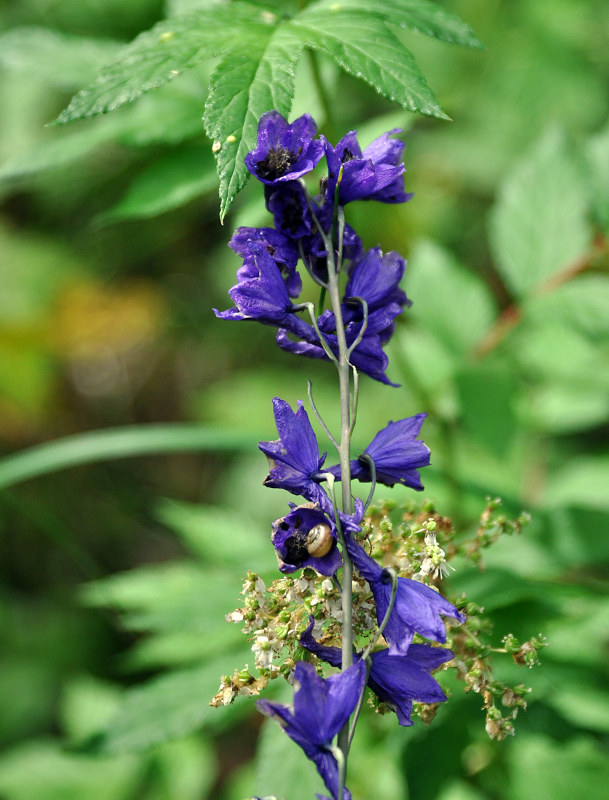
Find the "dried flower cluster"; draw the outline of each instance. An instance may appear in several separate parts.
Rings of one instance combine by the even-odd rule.
[[[274,580],[267,588],[259,576],[249,572],[243,586],[244,605],[227,615],[227,621],[239,624],[252,643],[255,670],[250,671],[249,665],[224,678],[212,704],[216,706],[229,704],[239,695],[258,695],[272,679],[281,676],[292,683],[295,664],[302,659],[312,660],[321,676],[326,672],[323,660],[303,648],[312,636],[324,648],[340,647],[342,618],[340,591],[333,581],[306,567],[297,579],[287,576]],[[458,537],[450,519],[438,514],[431,502],[413,502],[399,507],[390,500],[370,507],[362,522],[363,543],[369,554],[382,566],[393,566],[399,577],[412,578],[434,588],[454,569],[449,562],[463,556],[482,568],[480,549],[493,543],[503,534],[519,533],[528,520],[528,514],[512,521],[500,512],[500,500],[489,500],[473,536]],[[541,634],[521,644],[513,634],[504,635],[499,646],[491,647],[492,623],[484,617],[484,609],[463,597],[453,598],[455,606],[467,614],[467,620],[456,627],[448,623],[447,641],[453,656],[437,665],[439,670],[452,670],[463,683],[465,692],[473,692],[482,696],[488,736],[501,740],[514,732],[514,720],[519,709],[526,709],[526,696],[531,690],[522,683],[511,687],[493,677],[493,655],[511,655],[515,663],[530,667],[539,664],[539,650],[547,643]],[[356,572],[353,582],[353,624],[356,648],[362,649],[377,629],[374,599],[368,582]],[[430,703],[414,702],[412,713],[428,725],[434,717],[441,699]],[[367,703],[382,715],[396,708],[371,692]],[[382,637],[378,644],[379,651],[384,644]],[[416,635],[415,644],[424,640]]]

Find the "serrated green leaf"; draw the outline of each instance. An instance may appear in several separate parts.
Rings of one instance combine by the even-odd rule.
[[[214,162],[209,147],[193,146],[169,152],[148,167],[133,180],[123,198],[108,211],[97,218],[99,222],[106,223],[121,220],[147,218],[157,216],[180,207],[215,188],[217,180]]]
[[[206,105],[204,118],[207,134],[214,143],[220,182],[220,196],[221,200],[220,219],[224,218],[235,196],[244,185],[248,175],[244,162],[245,155],[255,147],[258,121],[264,112],[274,109],[287,116],[290,109],[294,91],[294,74],[296,65],[304,45],[292,31],[289,23],[282,23],[275,28],[248,41],[247,49],[241,45],[220,60],[210,82],[210,93]]]
[[[410,256],[405,278],[405,287],[408,295],[413,301],[413,307],[409,314],[415,320],[419,320],[443,345],[449,354],[460,355],[471,352],[489,328],[496,316],[496,307],[489,290],[480,278],[466,269],[437,244],[428,241],[418,242]],[[467,324],[465,325],[457,309],[467,309]]]
[[[343,8],[338,4],[327,9],[319,10],[313,5],[292,19],[291,25],[295,31],[300,31],[307,44],[328,54],[347,72],[365,81],[386,98],[399,103],[406,109],[442,119],[449,119],[443,112],[410,52],[389,29],[381,18],[355,9]]]
[[[203,60],[217,55],[256,36],[258,31],[271,24],[262,11],[246,3],[235,3],[228,7],[220,6],[165,20],[140,35],[122,50],[118,59],[102,70],[96,82],[77,94],[54,123],[61,124],[115,110],[150,90],[160,87]]]
[[[371,4],[369,0],[323,0],[313,6],[317,9],[325,8],[331,11],[338,7],[360,9],[372,14],[382,16],[386,23],[423,34],[449,43],[453,43],[480,49],[481,45],[470,27],[457,16],[434,3],[423,0],[386,0],[382,3]]]
[[[590,231],[586,220],[587,206],[587,193],[580,174],[572,159],[563,135],[558,129],[550,129],[514,169],[504,184],[490,218],[490,240],[497,267],[512,292],[519,297],[528,294],[546,280],[567,268],[587,251],[590,243]]]
[[[109,754],[116,754],[142,751],[160,743],[179,738],[201,727],[208,720],[212,720],[223,711],[209,706],[209,702],[216,692],[223,674],[232,673],[236,666],[242,666],[239,654],[228,653],[216,658],[201,667],[177,671],[152,680],[126,692],[120,710],[107,727],[96,736],[93,744],[96,750]]]
[[[97,71],[104,65],[115,58],[122,45],[118,42],[75,36],[39,27],[19,27],[2,34],[0,38],[0,65],[12,71],[34,75],[47,84],[66,90],[72,90],[95,78]]]

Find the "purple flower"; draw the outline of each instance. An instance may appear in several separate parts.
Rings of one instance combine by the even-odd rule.
[[[328,576],[333,576],[342,565],[342,559],[336,543],[336,525],[314,502],[297,506],[292,505],[292,512],[272,523],[272,542],[276,550],[280,571],[288,574],[304,567],[311,567],[321,574]]]
[[[446,632],[441,616],[453,617],[460,622],[465,622],[465,616],[443,597],[431,588],[415,580],[398,577],[398,586],[394,607],[384,631],[384,636],[389,645],[388,654],[392,656],[405,656],[409,650],[415,632],[426,638],[442,643],[446,642]],[[390,575],[354,541],[350,535],[345,538],[348,553],[359,572],[369,583],[375,601],[378,624],[383,620],[390,601],[392,584]]]
[[[308,270],[324,282],[328,281],[328,266],[327,262],[328,252],[319,231],[301,240],[302,252]],[[345,224],[344,231],[342,256],[344,260],[356,260],[362,255],[363,247],[361,239],[350,225]],[[320,219],[324,232],[329,233],[332,221],[330,216],[328,220]],[[334,255],[335,263],[338,259],[338,253],[335,249]],[[314,207],[314,213],[319,210]]]
[[[288,736],[303,749],[307,757],[314,762],[333,800],[337,800],[339,789],[339,771],[337,762],[330,748],[334,738],[343,727],[353,711],[364,688],[366,670],[364,662],[360,661],[341,673],[322,680],[310,663],[298,662],[295,668],[295,680],[297,687],[294,696],[293,710],[282,704],[262,699],[257,702],[258,709],[267,715],[276,717]],[[351,793],[345,788],[341,800],[350,800]]]
[[[428,703],[443,702],[446,697],[437,681],[431,676],[430,672],[454,657],[450,650],[419,644],[412,644],[405,655],[391,655],[387,649],[372,653],[367,684],[376,695],[396,712],[399,724],[403,726],[412,726],[411,714],[413,701]],[[320,645],[313,637],[314,618],[310,616],[310,624],[300,639],[300,645],[333,666],[340,668],[342,664],[342,654],[339,648]],[[354,654],[354,660],[361,660],[361,654]]]
[[[362,153],[354,130],[345,135],[334,149],[325,139],[324,144],[329,175],[325,198],[327,205],[333,204],[338,177],[342,166],[342,176],[339,189],[339,203],[343,205],[354,200],[376,200],[388,203],[396,203],[405,202],[411,199],[412,194],[407,194],[404,189],[404,166],[401,162],[404,145],[400,140],[388,138],[391,134],[399,133],[401,129],[395,129],[375,139]]]
[[[323,479],[321,469],[326,457],[325,453],[320,457],[316,437],[302,403],[298,400],[298,409],[294,413],[287,402],[275,397],[273,401],[274,413],[279,439],[275,441],[260,442],[259,447],[269,460],[271,469],[264,481],[265,485],[272,488],[282,488],[296,495],[300,495],[317,504],[327,513],[332,514],[332,503],[318,482]]]
[[[235,321],[256,320],[264,324],[280,327],[288,330],[297,335],[302,335],[307,332],[307,326],[293,310],[294,307],[288,293],[288,289],[277,264],[264,246],[258,243],[250,243],[250,255],[238,273],[239,282],[228,291],[236,307],[222,312],[212,309],[218,318]]]
[[[317,129],[316,123],[310,115],[304,114],[291,124],[278,112],[274,110],[263,114],[258,123],[257,147],[245,157],[245,164],[250,173],[254,175],[263,183],[269,185],[297,179],[314,169],[323,156],[324,148],[322,141],[314,139]]]
[[[297,240],[311,235],[315,227],[304,189],[298,181],[293,181],[270,187],[265,187],[265,198],[267,208],[273,215],[276,228],[292,239]]]
[[[261,228],[239,227],[230,240],[229,245],[233,251],[245,259],[247,263],[237,273],[237,277],[256,277],[258,272],[255,266],[251,270],[252,252],[252,245],[257,243],[263,246],[278,266],[285,280],[290,297],[297,297],[300,293],[302,286],[300,277],[296,271],[296,267],[298,260],[298,251],[293,241],[273,228]]]
[[[361,372],[382,383],[394,387],[400,385],[391,382],[385,373],[388,365],[388,359],[382,348],[382,343],[378,334],[372,333],[365,336],[355,349],[350,358],[350,362]],[[310,358],[327,360],[327,356],[312,326],[302,323],[298,334],[300,341],[292,341],[288,336],[289,329],[281,329],[277,332],[276,341],[279,347],[288,352]],[[346,329],[347,345],[351,344],[359,333],[360,325],[352,322]],[[332,352],[338,355],[338,342],[335,334],[325,334],[325,339]]]
[[[417,437],[427,413],[422,413],[395,422],[391,422],[377,434],[359,458],[350,462],[352,479],[356,478],[361,482],[370,482],[372,478],[368,457],[374,461],[377,482],[389,486],[399,484],[410,487],[418,491],[423,490],[418,469],[430,464],[430,449]],[[340,481],[340,466],[336,465],[326,469]]]
[[[359,297],[366,301],[368,308],[368,320],[366,330],[367,334],[378,333],[383,345],[388,342],[393,332],[395,317],[402,313],[404,306],[411,304],[403,290],[399,288],[399,283],[404,274],[406,263],[398,253],[390,252],[384,255],[379,248],[372,248],[351,267],[349,279],[345,288],[342,310],[345,326],[353,323],[361,326],[363,319],[363,311],[362,304],[353,298]],[[335,330],[334,313],[326,310],[319,320],[319,325],[322,332]]]

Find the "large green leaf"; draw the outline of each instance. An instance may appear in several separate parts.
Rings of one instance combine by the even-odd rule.
[[[573,265],[588,249],[590,242],[590,232],[586,219],[588,200],[584,182],[569,152],[567,144],[561,132],[554,128],[549,130],[515,168],[504,184],[490,219],[491,244],[497,267],[511,291],[519,297],[529,293],[545,281]]]
[[[72,90],[95,78],[97,71],[105,64],[114,59],[121,46],[119,42],[80,37],[36,27],[19,27],[2,34],[0,38],[0,65],[12,71],[34,75],[46,83],[62,89]]]
[[[320,10],[324,8],[331,11],[339,5],[343,8],[353,8],[363,10],[370,14],[382,16],[387,23],[409,30],[413,30],[425,35],[447,42],[477,48],[481,46],[470,27],[458,17],[435,3],[424,0],[385,0],[385,2],[372,4],[369,0],[341,0],[340,4],[332,0],[322,0],[313,7]]]
[[[367,82],[379,93],[409,110],[444,119],[448,119],[439,105],[410,52],[387,27],[382,18],[366,12],[334,4],[327,8],[319,9],[312,5],[292,20],[292,25],[311,46],[328,54],[346,71]]]
[[[161,86],[203,60],[218,55],[236,44],[254,40],[271,22],[260,9],[244,3],[233,3],[230,7],[218,6],[162,21],[150,30],[141,34],[121,51],[119,58],[102,70],[96,82],[79,92],[55,122],[65,123],[115,110],[150,90]]]
[[[246,181],[248,172],[244,164],[244,156],[255,147],[258,120],[265,111],[275,109],[287,116],[291,105],[294,89],[294,73],[303,45],[287,23],[274,28],[268,26],[266,31],[261,29],[258,36],[249,38],[246,48],[242,42],[221,59],[212,77],[204,119],[208,136],[213,142],[217,160],[221,202],[220,216],[223,220],[234,198]]]

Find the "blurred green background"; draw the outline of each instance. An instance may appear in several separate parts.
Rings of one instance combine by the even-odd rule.
[[[313,768],[277,727],[265,725],[249,700],[218,711],[207,706],[221,675],[254,660],[240,634],[222,619],[239,601],[242,574],[252,566],[273,577],[268,522],[283,513],[286,498],[261,486],[266,466],[255,442],[274,437],[271,397],[305,398],[308,377],[329,425],[337,421],[335,378],[329,365],[297,359],[277,351],[270,328],[222,323],[210,309],[226,307],[238,260],[225,245],[235,226],[267,223],[259,186],[248,185],[220,227],[213,157],[200,122],[210,68],[202,65],[114,114],[59,129],[46,127],[119,47],[166,14],[197,6],[196,0],[21,0],[0,6],[0,350],[0,446],[5,456],[60,437],[123,425],[143,425],[129,444],[139,456],[101,460],[103,435],[80,451],[85,464],[20,480],[15,460],[0,465],[0,643],[0,797],[4,800],[242,800],[254,791],[305,800],[321,789]],[[496,623],[495,646],[508,630],[525,639],[541,631],[550,639],[541,667],[513,677],[533,686],[528,711],[517,718],[515,738],[491,743],[484,731],[480,697],[455,691],[431,727],[398,728],[394,718],[366,715],[359,727],[348,781],[355,797],[379,800],[558,800],[578,796],[601,800],[609,777],[609,452],[609,7],[604,0],[453,0],[442,3],[471,24],[486,49],[472,52],[403,33],[452,123],[408,115],[321,59],[321,74],[332,95],[333,120],[325,120],[307,57],[299,65],[294,113],[313,112],[324,131],[360,130],[362,144],[393,126],[405,129],[407,187],[416,197],[402,208],[360,203],[347,216],[367,245],[399,250],[409,259],[404,287],[413,302],[388,349],[394,390],[363,379],[355,444],[363,446],[389,420],[428,410],[424,436],[432,451],[424,492],[465,531],[474,525],[488,495],[502,497],[508,514],[530,509],[534,520],[521,537],[502,540],[487,554],[485,572],[462,568],[451,583],[487,610]],[[157,448],[169,452],[146,456],[148,423],[200,424],[200,445],[171,447],[176,428]],[[33,455],[32,469],[60,454]],[[516,668],[496,665],[508,679]]]

